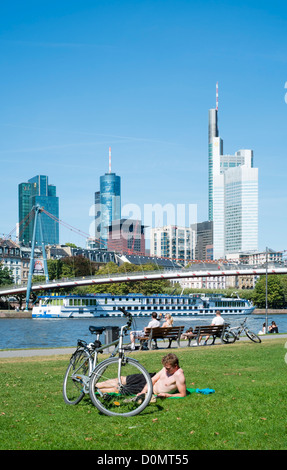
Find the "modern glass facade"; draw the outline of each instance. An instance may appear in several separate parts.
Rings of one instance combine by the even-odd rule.
[[[258,169],[249,167],[244,165],[233,170],[229,170],[225,175],[225,217],[226,221],[225,226],[225,249],[227,253],[237,253],[240,251],[254,251],[258,250]]]
[[[113,221],[121,219],[121,178],[114,173],[107,173],[100,177],[100,195],[97,196],[97,199],[100,199],[101,209],[101,213],[100,217],[101,223],[101,227],[100,231],[101,235],[101,248],[107,248],[108,234],[108,227],[111,226]]]
[[[59,199],[56,195],[56,186],[48,184],[48,176],[39,175],[32,178],[26,183],[19,184],[18,189],[19,240],[20,243],[28,244],[32,241],[34,222],[33,224],[34,218],[25,219],[34,206],[38,205],[42,207],[53,216],[59,219]],[[43,233],[44,244],[59,244],[59,226],[58,222],[42,212],[41,217]],[[36,232],[36,243],[40,244],[41,239],[38,225]]]
[[[213,219],[214,241],[214,259],[224,258],[226,254],[235,253],[245,250],[258,250],[258,169],[253,167],[253,154],[252,150],[241,150],[232,155],[214,155],[213,178]]]

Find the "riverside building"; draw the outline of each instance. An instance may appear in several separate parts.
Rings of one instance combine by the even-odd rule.
[[[169,226],[159,227],[150,229],[150,250],[151,256],[166,258],[177,260],[184,265],[194,258],[195,242],[195,236],[196,232],[191,228],[181,227],[170,225]]]

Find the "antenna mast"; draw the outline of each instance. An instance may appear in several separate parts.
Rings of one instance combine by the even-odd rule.
[[[111,147],[109,147],[109,173],[111,173]]]

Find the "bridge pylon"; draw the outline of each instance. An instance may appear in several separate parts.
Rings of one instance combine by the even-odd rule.
[[[36,234],[37,224],[39,224],[39,232],[43,258],[44,270],[45,277],[47,283],[49,280],[48,269],[47,264],[47,260],[44,241],[43,236],[43,230],[42,225],[41,214],[43,210],[38,204],[31,209],[35,212],[34,221],[33,234],[32,241],[30,261],[29,271],[28,278],[26,296],[26,306],[25,311],[28,311],[29,302],[31,290],[33,273],[34,271],[34,253],[36,241]]]

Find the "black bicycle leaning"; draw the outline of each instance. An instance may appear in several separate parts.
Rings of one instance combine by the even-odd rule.
[[[70,405],[75,405],[79,403],[86,394],[89,394],[93,404],[103,413],[109,416],[122,416],[127,417],[136,415],[144,410],[149,403],[152,395],[152,382],[149,373],[136,359],[126,356],[123,345],[123,339],[128,330],[131,328],[132,320],[132,315],[121,307],[120,309],[128,319],[126,324],[121,327],[119,337],[114,341],[108,344],[101,344],[99,339],[106,327],[89,326],[90,333],[98,335],[93,343],[88,344],[82,340],[78,340],[78,345],[76,350],[72,355],[64,378],[63,387],[63,393],[64,401]],[[130,376],[138,373],[138,376],[146,393],[139,397],[131,390],[127,384],[126,377]],[[109,358],[98,363],[98,356],[105,350],[113,346],[116,346]],[[104,382],[109,384],[111,381],[116,384],[116,390],[110,390],[103,388]]]
[[[261,343],[261,338],[256,334],[247,328],[246,324],[247,318],[247,316],[239,326],[233,327],[227,326],[225,330],[223,338],[222,338],[225,343],[233,343],[237,340],[239,340],[239,338],[242,332],[244,332],[248,338],[252,341],[257,343]]]

